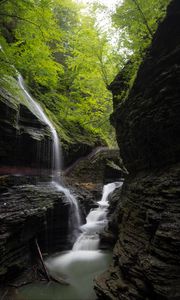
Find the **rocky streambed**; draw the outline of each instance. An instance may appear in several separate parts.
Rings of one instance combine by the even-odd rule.
[[[56,191],[50,182],[41,182],[37,183],[38,178],[25,176],[21,177],[15,176],[0,176],[1,183],[0,194],[0,268],[0,279],[1,285],[12,281],[21,273],[29,267],[33,265],[34,243],[36,238],[43,253],[48,254],[64,250],[71,249],[72,243],[69,231],[69,222],[72,213],[71,204],[62,192]],[[91,207],[95,206],[95,195],[89,190],[77,187],[73,191],[78,194],[82,220],[85,219],[85,216]],[[99,197],[101,197],[101,189],[99,189]],[[97,197],[98,191],[95,192]]]

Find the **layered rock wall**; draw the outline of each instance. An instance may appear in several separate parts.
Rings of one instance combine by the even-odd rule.
[[[141,65],[135,82],[128,99],[118,107],[114,114],[114,116],[117,138],[121,150],[121,155],[126,166],[129,172],[136,172],[141,170],[160,167],[179,162],[180,142],[179,102],[180,88],[179,82],[180,78],[180,3],[177,1],[172,1],[168,11],[168,15],[159,27],[154,37],[152,45],[144,61]]]
[[[63,174],[66,177],[70,177],[71,179],[75,179],[81,182],[87,182],[100,183],[102,184],[108,182],[115,181],[124,176],[125,173],[127,172],[123,165],[121,160],[119,156],[119,149],[110,149],[107,147],[96,147],[91,153],[86,156],[84,156],[75,161],[75,163],[65,170]]]
[[[16,276],[33,264],[34,254],[32,250],[35,244],[35,239],[38,240],[42,252],[50,253],[71,248],[68,233],[69,229],[69,221],[71,210],[71,206],[63,194],[57,191],[48,183],[35,185],[27,184],[26,181],[30,182],[30,178],[23,178],[24,184],[17,185],[17,178],[14,185],[12,185],[13,181],[7,176],[1,176],[0,179],[1,186],[0,195],[0,285],[7,284],[9,280],[16,279]]]
[[[96,279],[95,288],[99,299],[142,300],[180,300],[180,167],[180,86],[180,4],[179,0],[173,0],[169,6],[167,16],[158,29],[154,37],[152,45],[144,61],[140,67],[135,83],[127,100],[118,107],[113,116],[116,128],[117,138],[120,148],[121,155],[130,174],[124,184],[121,195],[117,194],[119,201],[116,213],[117,239],[113,253],[113,261],[108,271]]]
[[[31,174],[36,173],[40,173],[41,169],[51,169],[51,135],[47,126],[33,113],[32,113],[28,102],[25,96],[20,89],[14,78],[10,78],[7,86],[0,88],[0,174],[16,173],[19,174],[27,173]]]

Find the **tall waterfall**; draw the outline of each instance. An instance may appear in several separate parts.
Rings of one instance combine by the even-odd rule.
[[[54,188],[61,192],[63,192],[66,197],[71,205],[70,217],[69,224],[69,229],[71,232],[71,238],[73,242],[77,237],[79,231],[80,223],[80,215],[77,201],[75,197],[70,193],[69,189],[66,188],[61,185],[60,180],[61,155],[60,144],[58,136],[55,128],[44,112],[40,105],[33,99],[27,90],[23,79],[21,75],[19,73],[18,78],[18,80],[20,88],[21,88],[25,95],[29,103],[31,111],[36,115],[49,127],[51,134],[53,143],[52,144],[52,173],[53,177],[52,180],[52,184]]]
[[[33,99],[26,89],[24,81],[21,75],[19,73],[18,77],[18,81],[20,86],[29,102],[31,109],[34,113],[36,115],[46,124],[48,125],[51,132],[53,142],[52,153],[52,168],[54,180],[58,182],[60,177],[61,161],[61,155],[59,139],[55,128],[48,118],[45,114],[43,110],[39,104]]]
[[[109,205],[108,200],[108,196],[117,188],[122,186],[123,182],[113,182],[115,183],[110,183],[104,186],[103,190],[103,194],[101,199],[102,200],[98,202],[99,207],[90,211],[90,212],[86,218],[86,224],[82,226],[81,225],[82,234],[79,236],[74,245],[73,248],[74,251],[81,250],[97,250],[99,245],[100,240],[99,235],[107,224],[107,210]]]

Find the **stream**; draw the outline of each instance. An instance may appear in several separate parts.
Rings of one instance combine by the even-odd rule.
[[[110,264],[112,255],[110,251],[102,251],[98,249],[100,240],[99,235],[107,224],[108,196],[117,188],[122,186],[123,182],[114,182],[116,183],[111,183],[104,186],[102,198],[98,203],[98,208],[92,209],[86,219],[86,224],[79,226],[82,232],[74,243],[72,250],[60,253],[49,257],[45,263],[50,273],[56,277],[60,277],[67,281],[69,285],[62,285],[52,282],[48,284],[40,283],[27,285],[21,288],[20,291],[21,295],[27,300],[96,300],[96,295],[93,288],[93,279],[99,274],[106,270]]]
[[[111,253],[100,251],[78,251],[74,253],[70,251],[49,258],[46,263],[50,271],[54,273],[68,278],[69,285],[61,285],[57,283],[52,282],[48,284],[42,283],[32,284],[25,286],[20,289],[20,295],[22,295],[24,300],[96,300],[96,295],[93,289],[93,278],[97,275],[103,272],[107,268],[110,263],[111,259]]]
[[[48,118],[41,107],[31,96],[26,89],[22,76],[19,74],[18,79],[19,85],[29,103],[31,111],[35,114],[49,127],[52,139],[52,155],[51,159],[52,163],[52,178],[51,185],[57,190],[64,193],[71,206],[72,211],[69,223],[69,233],[73,246],[72,250],[56,254],[48,258],[45,262],[47,268],[51,276],[63,278],[69,285],[63,285],[55,282],[45,283],[35,283],[27,285],[19,289],[20,295],[27,300],[95,300],[96,296],[93,287],[93,278],[104,271],[108,267],[111,260],[111,253],[107,251],[103,251],[99,250],[100,239],[99,235],[107,224],[107,215],[109,203],[108,200],[108,196],[117,188],[122,186],[122,182],[118,182],[110,183],[104,186],[102,194],[102,199],[97,203],[98,207],[91,210],[86,219],[86,224],[81,226],[81,221],[78,203],[75,196],[71,194],[70,190],[64,186],[60,176],[61,172],[61,151],[60,142],[55,127]]]

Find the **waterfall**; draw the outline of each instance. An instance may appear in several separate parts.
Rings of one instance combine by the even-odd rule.
[[[114,183],[110,183],[104,186],[103,190],[103,194],[101,199],[102,200],[98,202],[98,208],[92,209],[86,218],[86,224],[82,226],[81,225],[82,234],[79,236],[74,245],[73,248],[74,251],[83,250],[97,250],[99,245],[100,240],[99,235],[107,224],[107,210],[109,205],[108,200],[108,196],[117,188],[122,186],[123,182],[116,182]]]
[[[102,198],[99,202],[99,207],[90,211],[87,217],[87,223],[81,227],[83,232],[77,239],[72,250],[59,253],[48,258],[45,262],[48,270],[52,277],[57,278],[59,277],[64,279],[70,285],[57,285],[51,284],[44,287],[44,284],[40,285],[35,285],[25,286],[24,294],[25,298],[34,300],[39,299],[43,299],[56,300],[60,299],[73,300],[93,300],[97,299],[97,295],[95,293],[93,283],[95,277],[107,270],[112,258],[112,255],[110,251],[98,250],[99,240],[99,234],[107,223],[107,219],[106,217],[108,206],[108,196],[117,188],[122,186],[123,182],[117,182],[115,183],[111,183],[104,186]]]
[[[48,118],[45,114],[43,110],[39,104],[33,99],[26,89],[24,81],[21,75],[19,73],[18,77],[18,81],[21,88],[26,96],[27,100],[29,101],[30,107],[33,113],[39,117],[45,124],[47,124],[51,132],[53,144],[52,151],[52,168],[54,180],[58,182],[60,177],[61,161],[60,159],[61,157],[60,145],[58,136],[55,128]]]
[[[61,157],[60,144],[58,136],[55,128],[44,112],[40,105],[33,99],[27,90],[23,79],[21,75],[19,73],[18,78],[18,80],[20,88],[21,88],[25,95],[28,101],[31,111],[42,121],[49,127],[51,134],[53,143],[52,144],[52,180],[51,184],[52,184],[54,188],[63,193],[66,197],[71,205],[70,214],[69,227],[69,231],[71,231],[71,236],[72,242],[76,239],[79,232],[80,222],[80,215],[77,201],[74,195],[72,195],[68,189],[64,187],[60,184],[60,177]]]
[[[71,243],[73,244],[79,234],[81,222],[80,213],[77,201],[75,197],[71,194],[69,190],[58,183],[54,181],[53,180],[52,184],[58,191],[63,193],[70,202],[71,204],[70,214],[69,223],[69,227]]]

